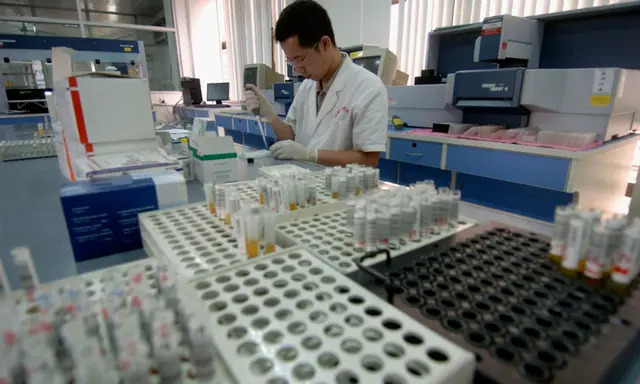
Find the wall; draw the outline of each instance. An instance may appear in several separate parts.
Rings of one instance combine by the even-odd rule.
[[[193,58],[194,76],[200,79],[202,90],[202,94],[206,99],[206,84],[210,83],[223,81],[222,77],[223,71],[221,51],[221,44],[217,21],[218,17],[217,0],[189,0],[187,6],[191,28],[190,33]]]
[[[317,0],[327,11],[332,21],[337,44],[344,47],[361,44],[368,44],[388,48],[389,42],[389,30],[391,6],[390,0]],[[293,0],[287,0],[287,5],[293,2]]]

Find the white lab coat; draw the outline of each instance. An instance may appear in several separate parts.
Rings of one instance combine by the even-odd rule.
[[[295,134],[295,141],[309,148],[332,150],[360,150],[366,152],[386,152],[388,109],[388,101],[386,88],[378,77],[367,70],[354,64],[347,56],[329,89],[319,112],[316,106],[317,82],[309,79],[305,80],[301,85],[288,112],[285,122],[291,126]]]

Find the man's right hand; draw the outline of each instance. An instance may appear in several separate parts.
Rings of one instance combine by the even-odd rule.
[[[270,122],[277,116],[273,108],[269,102],[259,89],[255,85],[251,84],[247,84],[244,93],[244,103],[249,111],[257,112],[269,122]]]

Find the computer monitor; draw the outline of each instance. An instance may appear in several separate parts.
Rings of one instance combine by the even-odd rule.
[[[363,51],[362,55],[353,59],[354,64],[356,64],[364,68],[377,75],[385,85],[392,85],[396,74],[397,64],[397,59],[395,55],[387,49],[381,48],[376,48]]]
[[[260,89],[272,89],[274,83],[283,82],[284,80],[284,76],[276,72],[270,67],[262,63],[248,64],[244,66],[244,76],[243,85],[253,84]]]
[[[229,82],[223,83],[207,83],[207,101],[214,101],[218,104],[222,104],[222,101],[229,100]]]
[[[198,105],[202,103],[202,93],[200,85],[200,80],[197,78],[191,78],[185,77],[181,79],[181,83],[183,98],[183,104],[189,106],[194,105]]]

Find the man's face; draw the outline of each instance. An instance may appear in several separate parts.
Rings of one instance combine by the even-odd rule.
[[[323,78],[327,72],[329,63],[327,51],[327,37],[323,37],[315,46],[315,48],[309,47],[300,47],[297,36],[293,36],[282,42],[281,46],[286,56],[288,62],[293,64],[294,71],[305,77],[318,81]]]

